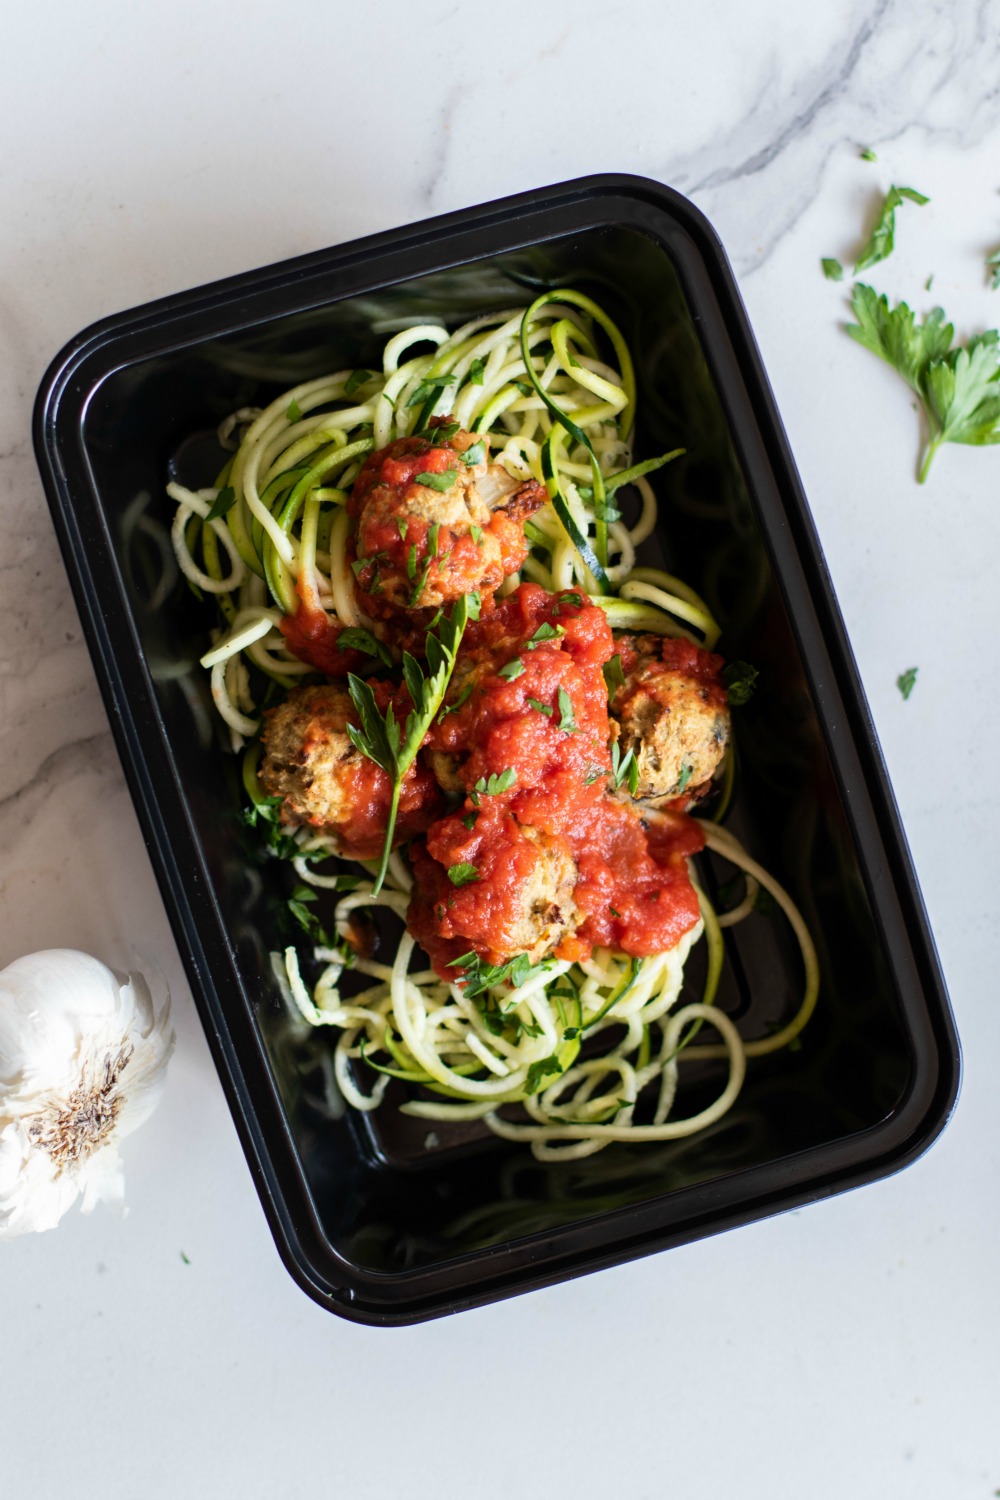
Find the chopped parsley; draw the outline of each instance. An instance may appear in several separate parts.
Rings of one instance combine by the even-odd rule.
[[[627,780],[628,790],[633,797],[637,795],[639,770],[633,747],[629,749],[622,757],[619,742],[616,740],[611,743],[612,774],[616,790],[620,788],[623,780]]]
[[[824,275],[827,279],[838,282],[842,280],[844,274],[843,267],[840,261],[835,258],[829,257],[823,257],[821,263]]]
[[[557,639],[565,634],[563,627],[553,625],[544,621],[536,630],[526,644],[526,649],[533,649],[543,643]]]
[[[296,423],[300,421],[302,417],[302,411],[296,399],[293,397],[287,409],[287,418],[290,423]]]
[[[415,482],[421,485],[435,490],[442,493],[451,489],[455,483],[456,472],[453,468],[441,473],[425,472],[415,476]]]
[[[513,680],[523,674],[525,670],[524,662],[519,658],[514,658],[498,671],[498,676],[507,680]]]
[[[458,456],[466,466],[474,466],[484,461],[486,457],[486,448],[484,440],[480,439]]]
[[[466,861],[449,866],[447,870],[448,877],[454,886],[461,887],[479,880],[479,873],[476,866]]]
[[[527,953],[520,953],[499,966],[486,964],[475,951],[471,950],[448,965],[464,971],[463,985],[465,994],[470,997],[480,994],[507,981],[518,987],[524,984],[531,977],[545,969],[544,963],[532,967]]]
[[[904,700],[909,698],[915,685],[918,672],[918,667],[910,667],[897,677],[896,684]]]
[[[870,162],[877,162],[878,159],[876,154],[870,147],[860,148],[859,155],[861,159]]]
[[[693,771],[693,767],[686,762],[682,764],[681,772],[677,784],[677,794],[683,793],[691,778]]]
[[[517,782],[517,775],[513,768],[506,768],[502,773],[492,774],[487,778],[481,777],[476,783],[469,796],[475,807],[479,807],[482,795],[496,796],[512,788]]]
[[[483,533],[482,528],[476,525],[472,525],[470,528],[470,533],[474,542],[477,546],[481,545]]]
[[[347,627],[341,631],[337,639],[338,648],[354,650],[376,657],[386,666],[393,666],[392,658],[386,646],[366,629],[358,627]]]
[[[409,519],[397,515],[396,520],[397,529],[401,539],[405,541],[409,527]]]
[[[758,669],[745,662],[736,660],[730,663],[723,670],[721,679],[726,692],[729,705],[733,707],[743,707],[752,697],[759,674]]]
[[[348,378],[345,384],[344,393],[348,397],[354,394],[359,388],[363,384],[372,377],[372,372],[364,369],[355,369]]]
[[[625,686],[625,677],[620,654],[616,653],[604,664],[602,669],[608,692],[609,703],[613,701],[617,691]]]
[[[446,387],[456,379],[455,374],[446,374],[446,375],[431,377],[419,383],[407,401],[406,405],[408,409],[424,404],[430,398],[437,400]]]
[[[486,360],[482,358],[477,358],[471,362],[468,374],[468,381],[473,384],[482,385],[484,380],[484,372],[486,364]]]
[[[525,1083],[525,1093],[530,1095],[536,1093],[542,1085],[542,1081],[547,1077],[554,1074],[558,1075],[563,1072],[563,1066],[556,1055],[551,1055],[531,1064],[528,1068]]]
[[[575,719],[572,700],[564,688],[560,687],[558,691],[558,701],[560,712],[559,728],[564,732],[570,734],[578,732],[578,726]]]
[[[228,486],[219,491],[205,519],[211,521],[225,516],[234,506],[236,497],[234,487]]]
[[[470,831],[474,828],[480,815],[478,809],[473,809],[462,817],[461,821],[464,827]]]
[[[551,717],[553,713],[553,707],[533,697],[528,696],[527,701],[531,706],[546,715]]]
[[[1000,248],[986,258],[986,267],[991,276],[990,285],[992,290],[996,290],[1000,289]]]
[[[411,581],[416,577],[417,563],[417,549],[416,544],[412,544],[409,549],[407,559],[406,568],[407,576]]]
[[[921,206],[929,202],[928,198],[913,188],[892,185],[886,195],[878,220],[867,243],[863,248],[854,268],[858,272],[884,260],[890,255],[894,247],[895,211],[906,199]]]
[[[470,678],[463,686],[453,703],[442,708],[437,721],[438,723],[449,714],[455,712],[467,702],[475,687],[475,680]]]

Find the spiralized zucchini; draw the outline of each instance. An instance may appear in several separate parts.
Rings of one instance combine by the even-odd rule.
[[[367,455],[449,413],[463,428],[490,434],[492,455],[517,479],[543,482],[550,500],[525,526],[531,553],[504,593],[526,578],[551,591],[578,589],[605,611],[612,628],[679,636],[711,650],[720,632],[705,601],[681,579],[636,563],[637,550],[655,529],[657,508],[649,473],[678,454],[633,465],[635,382],[626,342],[602,308],[582,294],[562,289],[521,308],[474,319],[452,332],[435,322],[406,328],[386,343],[381,370],[349,370],[301,383],[263,408],[237,411],[220,429],[220,442],[236,449],[211,490],[167,486],[178,506],[171,535],[178,566],[193,586],[217,598],[222,622],[202,662],[235,751],[251,741],[243,778],[253,802],[263,803],[255,772],[261,691],[271,681],[286,690],[313,670],[289,651],[278,622],[304,601],[344,626],[364,626],[346,557],[349,525],[345,504]],[[309,958],[320,976],[307,984],[295,946],[276,963],[290,1001],[309,1025],[334,1027],[334,1075],[344,1099],[361,1112],[378,1108],[391,1078],[403,1079],[414,1095],[400,1108],[428,1121],[479,1119],[497,1135],[527,1143],[540,1160],[583,1157],[617,1140],[665,1140],[694,1133],[722,1117],[739,1093],[748,1059],[796,1037],[817,1003],[818,971],[810,934],[787,893],[743,851],[731,834],[713,824],[705,826],[709,847],[770,889],[790,919],[804,956],[805,992],[798,1013],[777,1035],[748,1044],[713,1002],[723,960],[722,927],[750,914],[754,885],[737,908],[719,917],[696,883],[703,919],[672,951],[641,960],[598,949],[582,964],[550,959],[474,994],[426,969],[411,973],[415,941],[404,929],[391,965],[353,953],[348,943],[353,912],[380,906],[404,922],[412,877],[398,850],[377,896],[369,878],[338,898],[334,912],[336,947],[314,947]],[[718,1097],[693,1117],[673,1114],[682,1064],[711,1058],[724,1063]],[[316,889],[343,887],[316,858],[337,853],[333,840],[300,829],[287,839],[300,880]],[[699,1001],[680,1004],[685,958],[704,933],[709,959]],[[347,969],[371,983],[345,998],[343,980]],[[715,1042],[691,1041],[705,1027]],[[521,1119],[501,1110],[521,1105]],[[616,362],[601,358],[602,341]]]

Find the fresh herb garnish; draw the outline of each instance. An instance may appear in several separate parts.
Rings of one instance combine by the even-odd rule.
[[[363,384],[372,377],[372,372],[364,369],[355,369],[348,378],[345,384],[344,393],[348,397],[354,394],[359,388]]]
[[[235,490],[230,485],[219,491],[205,518],[207,522],[223,517],[231,510],[235,503]]]
[[[514,658],[498,671],[497,675],[507,680],[513,680],[523,674],[525,670],[524,662],[519,658]]]
[[[912,667],[905,670],[896,680],[896,685],[905,701],[909,698],[915,685],[918,672],[918,667]]]
[[[566,733],[570,734],[578,732],[578,726],[575,719],[572,700],[564,688],[560,687],[558,691],[558,701],[560,712],[559,729]]]
[[[513,768],[506,768],[502,773],[492,774],[487,778],[481,777],[476,783],[469,795],[474,805],[479,807],[482,795],[495,796],[507,791],[517,783],[517,775]]]
[[[438,716],[438,724],[449,714],[455,712],[467,702],[475,687],[475,680],[471,677],[463,686],[453,703],[442,708]]]
[[[693,772],[693,766],[686,762],[682,764],[681,772],[677,784],[677,794],[683,793],[690,780]]]
[[[409,519],[401,516],[396,516],[396,524],[401,540],[406,540],[409,527]]]
[[[553,607],[553,613],[558,613],[560,607],[564,605],[576,608],[582,608],[584,603],[583,596],[578,592],[572,591],[568,591],[559,595],[557,600]]]
[[[620,653],[616,653],[604,664],[602,669],[607,688],[609,704],[613,701],[617,691],[625,686],[625,677]]]
[[[523,380],[517,379],[511,382],[523,396],[529,396],[533,394],[533,386],[528,382]]]
[[[531,706],[544,714],[551,717],[553,713],[553,707],[529,695],[526,700]]]
[[[481,543],[483,532],[482,528],[476,525],[472,525],[470,528],[470,533],[475,544],[479,546]]]
[[[479,880],[479,873],[476,866],[466,861],[449,866],[447,872],[449,878],[453,885],[459,888]]]
[[[407,557],[406,570],[408,578],[412,581],[416,577],[417,561],[417,549],[416,544],[412,544],[409,549]]]
[[[355,650],[376,657],[387,666],[393,666],[392,658],[386,646],[367,630],[360,627],[347,627],[341,631],[337,639],[338,648]]]
[[[589,786],[593,784],[605,774],[604,768],[597,766],[593,766],[588,769],[588,773],[585,779],[585,785]]]
[[[434,446],[446,446],[450,440],[460,429],[460,425],[456,420],[427,428],[421,435],[428,437]]]
[[[288,421],[293,424],[299,422],[302,417],[302,411],[296,399],[292,398],[286,413]]]
[[[353,674],[348,675],[348,687],[354,707],[360,719],[360,728],[348,724],[347,731],[355,748],[386,772],[392,782],[392,795],[382,857],[373,887],[373,895],[378,893],[384,881],[397,817],[402,783],[414,760],[426,733],[442,705],[454,668],[458,649],[468,619],[478,617],[480,601],[477,594],[458,599],[449,616],[442,619],[436,632],[428,632],[425,639],[425,650],[428,672],[406,651],[402,658],[403,675],[414,706],[401,730],[390,703],[383,715],[379,712],[370,685]]]
[[[468,466],[474,466],[484,461],[486,456],[486,448],[484,440],[480,439],[459,455],[462,462]]]
[[[729,663],[724,669],[721,675],[721,680],[726,692],[729,705],[733,707],[743,707],[752,697],[759,674],[758,669],[745,662],[737,660]]]
[[[425,472],[415,476],[415,482],[421,485],[443,493],[451,489],[456,481],[456,472],[453,468],[441,473]]]
[[[436,400],[447,386],[453,383],[456,377],[453,373],[429,378],[419,383],[407,401],[406,405],[408,409],[424,404],[431,396]]]
[[[533,649],[542,643],[557,639],[565,634],[564,628],[560,626],[554,626],[547,622],[543,622],[535,631],[526,644],[526,649]]]
[[[464,970],[463,986],[465,994],[470,998],[509,980],[516,988],[522,986],[528,979],[546,968],[544,962],[533,967],[527,953],[520,953],[499,966],[486,964],[475,951],[471,950],[447,965]]]
[[[905,301],[890,310],[886,296],[877,296],[871,287],[859,282],[854,288],[852,306],[857,322],[846,329],[855,340],[884,359],[901,374],[920,399],[928,424],[930,436],[917,478],[924,483],[935,453],[946,442],[988,446],[1000,442],[1000,336],[995,329],[970,338],[965,346],[952,347],[954,328],[940,308],[936,308],[919,324]]]
[[[461,821],[464,827],[470,831],[474,828],[480,815],[478,809],[474,809],[462,816]]]
[[[627,780],[628,790],[633,797],[637,795],[639,770],[633,747],[622,756],[618,740],[614,740],[611,745],[612,774],[616,790],[620,788],[623,780]]]
[[[555,1054],[529,1065],[525,1081],[525,1093],[529,1095],[537,1092],[541,1086],[544,1079],[550,1075],[563,1073],[563,1066]]]
[[[844,274],[843,267],[840,261],[835,258],[829,257],[823,257],[821,263],[824,275],[827,279],[838,282],[842,280]]]
[[[870,148],[866,147],[859,150],[859,155],[861,159],[870,162],[876,162],[878,159],[876,153]]]
[[[886,259],[891,253],[894,246],[895,211],[906,199],[921,206],[930,201],[926,196],[911,188],[892,185],[887,193],[877,222],[855,265],[855,273]]]
[[[991,276],[990,287],[994,290],[1000,289],[1000,248],[986,258],[986,267]]]

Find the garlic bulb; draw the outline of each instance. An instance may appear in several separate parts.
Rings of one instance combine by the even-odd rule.
[[[157,1103],[174,1040],[167,998],[157,1014],[146,980],[139,974],[122,976],[83,952],[57,948],[21,957],[0,972],[0,1240],[53,1227],[80,1194],[82,1211],[89,1212],[100,1201],[123,1205],[124,1184],[117,1142],[144,1122]]]

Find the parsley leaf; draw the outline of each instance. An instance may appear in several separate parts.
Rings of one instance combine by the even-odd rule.
[[[475,544],[479,546],[481,543],[483,532],[482,528],[476,525],[472,525],[470,528],[470,533]]]
[[[733,707],[743,707],[752,697],[759,674],[758,669],[743,661],[733,661],[726,666],[721,675],[722,684],[726,690],[729,705]]]
[[[563,627],[553,625],[544,621],[537,629],[526,644],[527,649],[532,649],[543,643],[559,638],[565,634]]]
[[[921,206],[930,201],[926,196],[911,188],[892,185],[886,195],[878,220],[855,265],[856,273],[888,258],[894,248],[895,211],[906,199]]]
[[[546,715],[551,717],[553,713],[553,707],[533,697],[528,696],[527,701],[532,707]]]
[[[877,297],[872,288],[859,282],[854,288],[852,307],[858,322],[847,327],[848,334],[885,360],[902,375],[920,398],[928,423],[930,437],[918,476],[921,483],[925,480],[935,453],[946,442],[979,445],[1000,443],[1000,336],[995,329],[972,337],[965,346],[952,347],[954,329],[940,308],[934,309],[922,324],[916,323],[911,309],[903,302],[890,310],[886,296]]]
[[[419,383],[407,401],[406,405],[408,409],[424,404],[431,396],[436,401],[447,386],[453,383],[456,377],[453,373],[429,378]]]
[[[685,762],[682,766],[681,772],[677,784],[677,794],[683,793],[691,778],[693,769],[691,765]]]
[[[450,469],[442,473],[426,472],[414,476],[416,483],[443,493],[451,489],[456,481],[456,470]]]
[[[503,772],[496,774],[491,774],[488,779],[481,777],[476,783],[469,795],[474,805],[478,807],[482,795],[496,796],[512,788],[517,782],[517,775],[513,768],[506,768]]]
[[[564,1071],[563,1066],[558,1057],[554,1054],[530,1064],[528,1069],[525,1082],[525,1092],[530,1095],[538,1091],[541,1086],[543,1079],[552,1074],[560,1074]]]
[[[480,877],[476,866],[466,861],[449,866],[447,872],[449,878],[453,885],[459,888],[478,881]]]
[[[466,466],[474,466],[485,461],[486,453],[485,443],[481,438],[458,456]]]
[[[393,666],[392,657],[383,643],[375,638],[367,629],[356,627],[347,627],[341,631],[337,639],[338,648],[356,650],[378,658],[385,666]]]
[[[876,154],[871,148],[865,147],[858,152],[861,159],[870,162],[876,162],[878,159]]]
[[[362,369],[355,369],[351,374],[345,384],[344,391],[345,396],[351,396],[368,380],[372,377],[372,372]]]
[[[514,658],[498,671],[497,675],[509,681],[515,679],[524,673],[525,669],[523,661],[519,658]]]
[[[918,667],[912,667],[907,669],[896,679],[896,685],[905,701],[909,698],[915,685],[918,671]]]
[[[620,788],[623,780],[627,778],[628,790],[633,797],[637,796],[639,770],[637,760],[634,753],[634,748],[630,748],[622,757],[619,742],[615,739],[611,744],[612,774],[616,790]]]
[[[560,712],[559,729],[569,734],[578,732],[578,726],[575,719],[572,700],[564,688],[560,687],[558,691],[558,701]]]
[[[302,417],[302,411],[297,401],[294,397],[288,406],[286,415],[289,422],[294,424],[300,421]]]
[[[458,650],[467,621],[473,614],[472,595],[458,599],[449,616],[442,619],[436,631],[429,631],[425,638],[426,670],[406,651],[402,657],[403,676],[414,706],[401,729],[390,703],[383,716],[379,711],[370,685],[353,674],[348,674],[348,689],[361,726],[347,725],[347,732],[355,748],[386,772],[392,782],[392,795],[381,862],[372,889],[376,895],[383,885],[391,849],[403,780],[413,763],[426,733],[441,708],[454,668]],[[475,599],[475,610],[477,615],[479,600]]]
[[[987,270],[991,273],[991,289],[996,290],[1000,289],[1000,250],[997,250],[987,257],[985,262]]]
[[[470,951],[451,962],[448,966],[464,970],[462,981],[465,994],[471,998],[509,980],[516,987],[522,986],[530,978],[546,968],[544,962],[533,967],[527,954],[520,953],[500,965],[487,965],[474,950]]]
[[[232,509],[235,503],[235,490],[230,485],[219,491],[205,519],[209,521],[223,517]]]
[[[616,653],[604,664],[602,669],[608,692],[609,703],[613,702],[615,696],[619,688],[625,688],[625,678],[620,654]]]
[[[821,261],[823,272],[826,278],[838,282],[843,279],[843,267],[839,260],[829,257],[824,257]]]
[[[484,372],[486,364],[486,360],[482,358],[478,358],[473,360],[470,366],[468,376],[469,382],[473,384],[482,385],[484,381]]]

